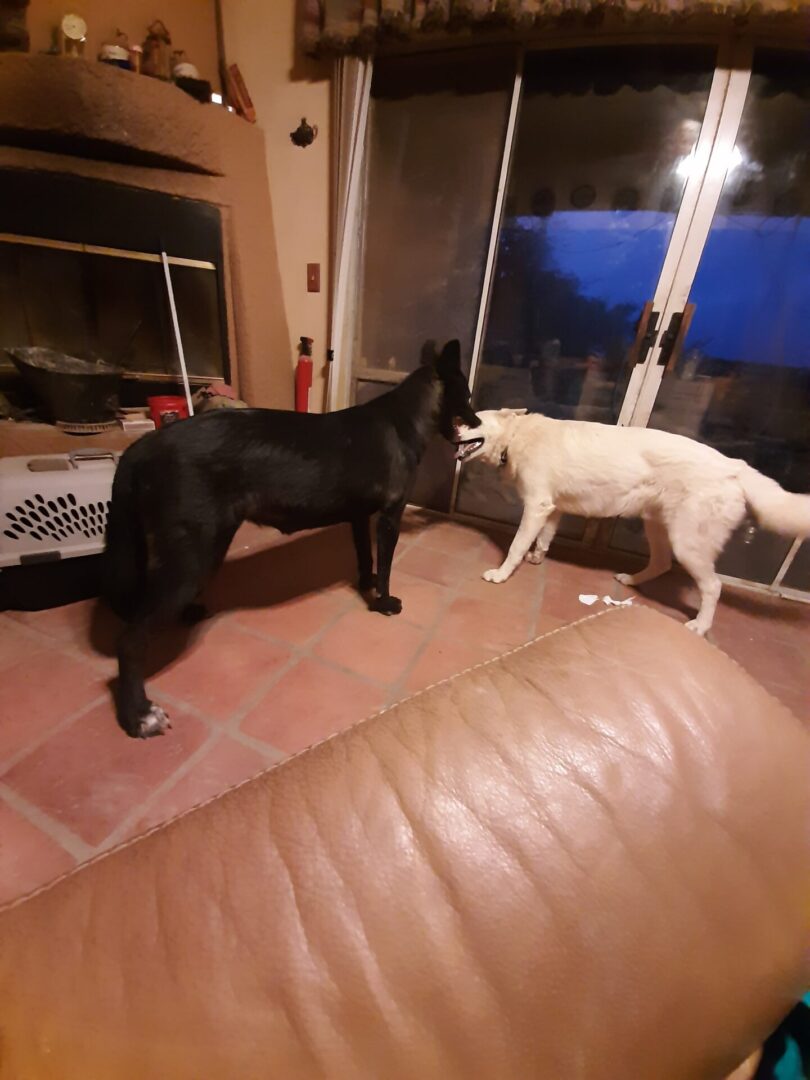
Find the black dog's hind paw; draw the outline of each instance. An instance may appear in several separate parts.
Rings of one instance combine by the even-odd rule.
[[[377,575],[373,573],[359,579],[358,584],[358,591],[361,593],[373,592],[377,586]]]
[[[153,704],[147,713],[138,720],[136,728],[133,733],[134,737],[145,739],[164,734],[171,726],[168,716],[164,710],[158,706]]]
[[[209,618],[209,612],[203,603],[189,603],[182,611],[180,617],[182,624],[192,626]]]
[[[402,600],[394,596],[387,596],[385,597],[377,597],[370,601],[369,605],[369,609],[386,615],[395,615],[401,613],[402,609]]]

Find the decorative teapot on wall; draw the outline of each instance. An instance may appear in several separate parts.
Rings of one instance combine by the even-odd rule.
[[[302,118],[300,124],[296,130],[290,133],[291,141],[297,146],[304,148],[310,145],[314,140],[318,133],[318,127],[307,124],[306,118]]]

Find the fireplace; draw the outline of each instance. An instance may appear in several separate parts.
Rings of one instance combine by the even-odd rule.
[[[271,210],[264,141],[261,130],[215,105],[198,103],[172,85],[88,60],[0,53],[0,347],[38,345],[75,355],[101,357],[126,371],[122,392],[126,404],[141,404],[147,392],[167,392],[178,375],[176,349],[160,252],[167,252],[185,356],[192,380],[198,384],[225,378],[250,405],[291,408],[293,346],[284,311]],[[49,431],[36,433],[40,443],[22,437],[24,424],[0,421],[0,454],[35,453],[71,448]],[[12,377],[4,356],[0,363],[0,388]],[[117,442],[106,434],[105,445]]]
[[[167,252],[187,366],[191,380],[199,382],[230,378],[224,275],[221,213],[216,206],[195,200],[55,172],[0,169],[0,364],[7,370],[9,361],[1,351],[16,346],[43,346],[79,357],[96,357],[123,369],[130,381],[175,381],[178,373],[175,343],[160,252]]]

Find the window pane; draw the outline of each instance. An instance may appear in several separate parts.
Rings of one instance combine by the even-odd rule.
[[[628,380],[628,355],[644,305],[654,294],[685,185],[690,156],[697,141],[714,70],[713,48],[648,47],[570,50],[534,54],[527,59],[520,116],[481,366],[474,399],[477,408],[526,407],[553,417],[616,422]],[[464,469],[458,509],[501,519],[513,519],[520,512],[517,496],[502,484],[496,472],[474,463]]]
[[[372,88],[359,340],[357,369],[384,369],[407,372],[417,368],[424,343],[460,339],[464,366],[469,364],[479,304],[515,66],[513,50],[466,51],[384,59],[376,63]],[[441,510],[448,510],[454,470],[451,447],[438,438],[428,449],[411,496],[415,503]]]
[[[362,367],[411,371],[418,365],[422,344],[428,339],[441,343],[454,337],[461,339],[463,357],[468,362],[473,340],[514,69],[512,53],[464,53],[381,59],[375,67],[371,99],[367,204],[364,242],[363,309],[360,349]]]
[[[784,585],[791,588],[810,592],[810,542],[805,542],[798,550],[783,580]]]
[[[806,57],[766,51],[757,53],[741,124],[718,206],[690,296],[696,310],[674,371],[665,376],[649,425],[704,440],[731,457],[742,458],[792,491],[810,492],[810,141],[810,77]],[[791,540],[745,526],[731,542],[718,565],[721,572],[764,582],[772,581],[789,548]]]

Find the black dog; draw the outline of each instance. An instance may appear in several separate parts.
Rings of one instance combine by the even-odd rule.
[[[419,461],[431,437],[437,432],[453,441],[456,422],[475,427],[479,422],[470,405],[470,390],[461,369],[459,341],[453,341],[394,389],[366,404],[330,414],[309,414],[259,409],[214,411],[180,422],[143,437],[123,454],[115,476],[107,529],[103,591],[111,607],[128,623],[118,643],[118,721],[129,736],[143,738],[162,733],[169,725],[165,712],[146,697],[143,671],[148,630],[157,623],[181,616],[190,620],[205,613],[197,601],[204,582],[222,563],[236,530],[245,519],[287,533],[350,521],[352,527],[362,592],[377,590],[368,607],[389,616],[401,612],[401,601],[389,592],[390,571],[402,515]],[[374,575],[369,518],[377,511],[377,571]]]

